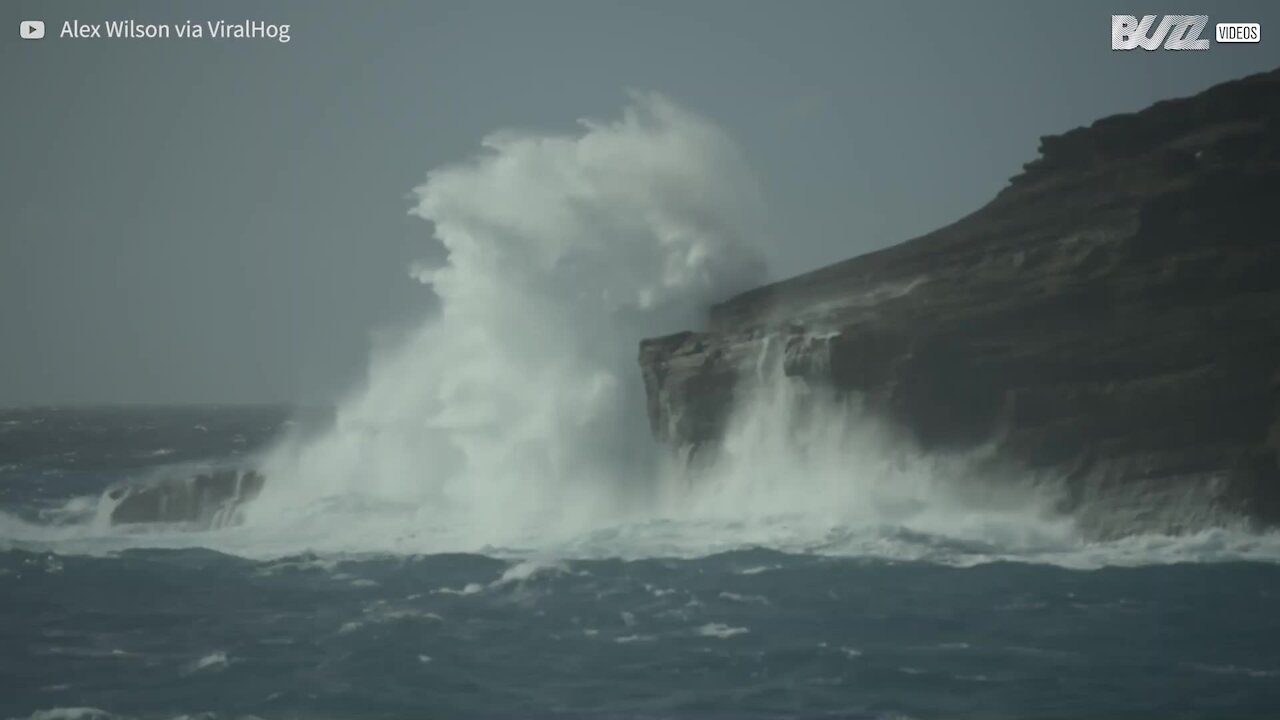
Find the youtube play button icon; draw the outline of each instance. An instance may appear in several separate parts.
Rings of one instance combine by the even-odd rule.
[[[45,23],[42,21],[29,20],[20,22],[20,36],[24,39],[34,40],[41,39],[45,36]]]

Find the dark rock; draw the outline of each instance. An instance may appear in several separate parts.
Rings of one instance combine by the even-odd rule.
[[[735,388],[771,342],[787,347],[786,372],[866,397],[870,406],[911,433],[924,449],[954,449],[994,441],[999,456],[1016,467],[1065,479],[1067,509],[1091,517],[1104,507],[1117,511],[1095,523],[1103,533],[1123,532],[1115,517],[1177,530],[1242,516],[1269,526],[1280,520],[1280,69],[1218,86],[1193,97],[1162,102],[1138,113],[1107,118],[1060,136],[1043,138],[1039,156],[985,207],[949,226],[916,239],[742,294],[711,309],[709,330],[643,341],[639,350],[654,433],[663,442],[700,447],[716,443],[730,414]]]
[[[224,525],[232,521],[235,513],[243,504],[258,496],[264,484],[264,477],[253,470],[244,471],[226,469],[158,482],[116,485],[107,491],[106,500],[115,504],[109,514],[112,525],[147,523],[192,523],[204,526]]]

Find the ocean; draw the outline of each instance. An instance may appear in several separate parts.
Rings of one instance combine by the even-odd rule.
[[[1265,549],[1210,533],[1192,540],[1147,538],[1148,563],[1134,544],[1084,544],[1054,561],[987,558],[988,548],[949,549],[928,560],[753,545],[673,553],[614,553],[613,536],[594,554],[581,544],[552,553],[513,549],[478,552],[235,552],[249,527],[162,531],[105,526],[96,515],[101,493],[114,482],[199,462],[233,463],[264,448],[298,414],[286,408],[135,408],[5,410],[0,420],[0,718],[800,718],[1274,718],[1280,715],[1280,615],[1280,564],[1255,557]],[[884,547],[936,547],[948,541],[885,527]]]
[[[432,170],[413,194],[411,213],[430,222],[437,258],[410,270],[436,297],[419,324],[378,343],[365,375],[328,413],[281,407],[122,407],[7,410],[0,414],[0,718],[43,720],[222,718],[872,718],[881,719],[1280,718],[1280,535],[1204,521],[1194,502],[1175,507],[1183,534],[1162,534],[1160,527],[1114,525],[1104,542],[1061,515],[1061,481],[1000,466],[995,440],[953,451],[929,450],[854,398],[788,374],[785,342],[761,342],[759,356],[738,358],[737,377],[708,381],[700,404],[646,390],[636,353],[640,340],[706,326],[708,306],[765,282],[772,246],[760,237],[762,197],[742,154],[718,126],[659,96],[640,94],[618,120],[585,122],[574,133],[495,133],[474,159]],[[682,436],[662,421],[705,430],[715,443],[672,447],[662,439]],[[690,408],[710,402],[726,410],[723,428]],[[829,329],[813,313],[805,318],[811,338]]]

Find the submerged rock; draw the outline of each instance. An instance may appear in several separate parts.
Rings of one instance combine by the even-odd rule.
[[[1106,535],[1149,527],[1182,530],[1242,517],[1260,525],[1280,525],[1280,71],[1274,70],[1042,140],[1039,156],[987,205],[953,224],[916,239],[746,293],[712,308],[709,329],[642,341],[640,356],[653,432],[662,441],[695,448],[714,445],[724,431],[736,389],[767,346],[783,350],[785,373],[863,396],[871,409],[897,423],[926,450],[964,449],[990,443],[1000,458],[1032,475],[1052,474],[1065,484],[1065,507]]]
[[[263,476],[252,470],[223,469],[191,476],[149,483],[122,484],[109,489],[106,494],[107,501],[114,503],[110,513],[110,520],[113,525],[147,523],[191,523],[203,526],[218,526],[232,521],[237,510],[260,493],[265,481]]]

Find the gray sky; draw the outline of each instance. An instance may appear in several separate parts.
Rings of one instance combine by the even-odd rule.
[[[432,167],[471,156],[484,135],[501,127],[565,130],[579,117],[616,117],[630,89],[659,91],[720,123],[743,147],[766,192],[775,276],[789,275],[921,234],[979,207],[1035,154],[1037,138],[1280,64],[1271,34],[1280,31],[1280,5],[1273,2],[914,2],[603,1],[151,3],[18,1],[0,11],[0,128],[0,403],[328,401],[362,373],[372,337],[423,315],[433,299],[405,273],[410,261],[430,254],[429,225],[407,216],[408,193]],[[1260,21],[1262,44],[1213,46],[1209,52],[1114,52],[1109,49],[1110,14],[1209,13],[1211,22]],[[247,18],[291,24],[291,42],[70,40],[54,38],[62,20],[237,20]],[[37,42],[18,39],[20,19],[45,19],[50,37]]]

